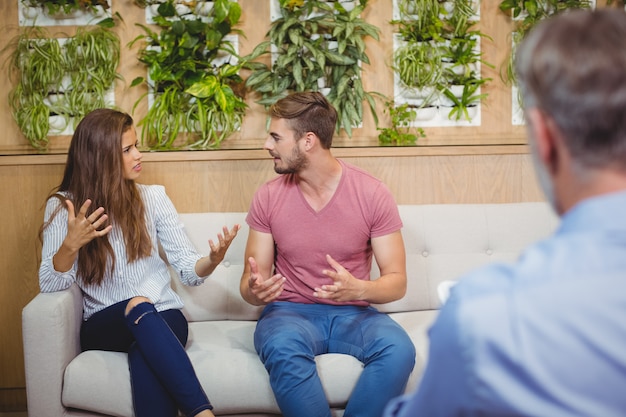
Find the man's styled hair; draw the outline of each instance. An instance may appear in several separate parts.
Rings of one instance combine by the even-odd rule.
[[[611,8],[601,8],[596,10],[580,10],[564,12],[537,25],[529,34],[519,47],[516,56],[516,70],[525,108],[537,108],[552,119],[565,137],[566,144],[574,159],[583,167],[594,168],[610,166],[626,171],[626,12]]]
[[[273,104],[269,110],[269,115],[273,118],[287,119],[289,125],[294,131],[295,137],[298,139],[304,136],[307,132],[312,132],[317,135],[320,140],[321,146],[325,149],[329,149],[332,144],[333,135],[336,127],[337,119],[337,114],[336,110],[320,92],[297,92],[289,95]]]

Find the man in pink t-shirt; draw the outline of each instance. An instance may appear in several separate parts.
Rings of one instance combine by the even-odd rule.
[[[270,107],[270,134],[264,145],[274,159],[275,171],[281,175],[261,186],[255,195],[246,220],[250,227],[246,251],[247,262],[241,281],[241,294],[246,301],[254,305],[266,305],[258,322],[254,337],[255,347],[269,374],[272,387],[284,417],[329,417],[330,408],[316,370],[315,356],[326,353],[341,353],[354,356],[364,364],[363,371],[345,408],[344,417],[379,417],[388,401],[403,392],[415,361],[415,348],[405,331],[385,314],[378,312],[370,303],[382,304],[399,299],[406,293],[405,251],[401,233],[402,224],[394,198],[383,183],[362,170],[334,157],[330,151],[337,118],[337,112],[319,92],[293,93]],[[381,275],[370,281],[372,255],[376,259]]]

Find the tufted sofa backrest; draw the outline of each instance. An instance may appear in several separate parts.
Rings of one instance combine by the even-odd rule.
[[[407,256],[408,287],[406,296],[400,300],[376,307],[385,312],[395,312],[436,309],[441,307],[436,288],[443,281],[454,280],[468,271],[491,262],[515,260],[527,245],[550,235],[558,224],[558,218],[546,203],[480,204],[400,205],[399,209],[404,225],[402,230]],[[251,306],[242,299],[239,292],[239,284],[244,264],[244,255],[248,232],[244,213],[213,213],[179,214],[188,235],[199,251],[205,254],[209,252],[208,238],[214,239],[224,225],[231,227],[235,224],[241,224],[241,230],[229,249],[224,260],[204,284],[198,287],[184,287],[177,279],[173,279],[173,287],[181,296],[186,305],[184,311],[189,321],[222,320],[257,320],[262,307]],[[373,261],[372,277],[376,278],[379,274],[377,266]]]

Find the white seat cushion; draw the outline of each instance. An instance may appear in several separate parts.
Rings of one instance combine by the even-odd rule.
[[[253,336],[256,321],[224,321],[191,322],[189,341],[186,348],[200,381],[218,414],[279,413],[269,382],[267,373],[259,359],[253,345]],[[80,354],[66,367],[63,390],[63,403],[66,407],[82,409],[120,417],[133,416],[129,373],[126,354],[114,352],[88,351]],[[327,354],[316,357],[319,374],[331,407],[343,408],[362,371],[362,364],[351,356],[339,354]],[[421,374],[425,359],[425,334],[437,311],[421,311],[391,314],[392,318],[406,328],[417,347],[416,367],[409,383],[410,388],[415,387],[417,375]]]

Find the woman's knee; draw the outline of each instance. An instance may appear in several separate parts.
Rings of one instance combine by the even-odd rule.
[[[148,303],[152,304],[151,300],[146,297],[141,296],[137,296],[132,298],[128,301],[125,311],[125,316],[129,316],[128,315],[132,309],[136,307],[138,305],[144,303]]]

